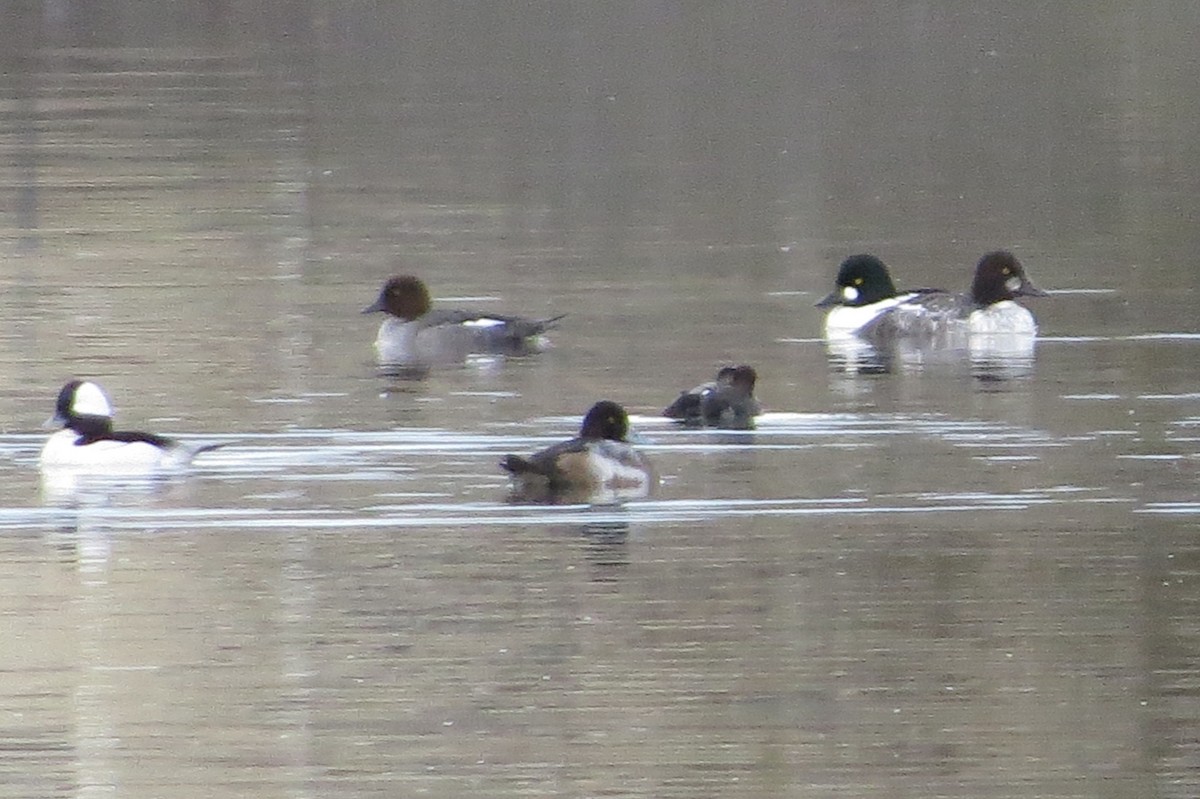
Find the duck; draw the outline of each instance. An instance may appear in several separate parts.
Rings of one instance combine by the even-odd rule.
[[[528,457],[510,454],[501,459],[500,467],[511,475],[518,495],[529,498],[546,497],[566,493],[592,497],[623,498],[647,495],[657,482],[655,472],[648,458],[628,442],[629,422],[626,410],[619,404],[610,400],[602,400],[592,405],[583,418],[578,436],[539,451]]]
[[[69,469],[105,474],[151,474],[185,468],[199,454],[225,445],[218,443],[195,446],[162,435],[138,431],[118,431],[113,429],[113,407],[105,391],[94,381],[72,379],[62,387],[57,397],[54,415],[45,424],[62,428],[48,438],[40,452],[39,467],[44,471],[55,469]]]
[[[877,342],[901,337],[937,340],[965,333],[971,339],[981,337],[1000,337],[1033,338],[1038,331],[1033,313],[1017,302],[1017,298],[1050,296],[1047,292],[1037,287],[1028,276],[1020,260],[1009,250],[994,250],[984,254],[977,263],[969,291],[960,295],[938,290],[920,293],[903,301],[874,319],[858,332],[861,337]]]
[[[684,424],[704,424],[727,427],[746,427],[753,424],[753,417],[761,413],[761,406],[753,394],[758,375],[753,367],[744,365],[726,366],[719,369],[714,380],[703,383],[683,392],[661,414]]]
[[[970,291],[971,309],[967,316],[968,332],[973,335],[1013,334],[1024,335],[1037,335],[1037,326],[1033,313],[1015,300],[1019,297],[1049,297],[1049,293],[1039,288],[1031,281],[1019,259],[1010,251],[998,250],[985,254],[978,262]]]
[[[548,344],[543,334],[554,326],[565,314],[543,319],[498,315],[458,309],[433,309],[429,290],[422,280],[412,275],[396,275],[385,282],[376,300],[362,309],[362,314],[383,313],[387,315],[381,324],[374,344],[378,362],[382,364],[415,365],[461,363],[475,353],[515,356],[530,355],[545,349]]]
[[[925,295],[945,293],[935,289],[898,290],[884,261],[867,252],[846,257],[840,264],[835,281],[835,288],[826,296],[815,304],[817,308],[828,309],[824,322],[824,335],[826,339],[835,339],[858,335],[895,308]]]

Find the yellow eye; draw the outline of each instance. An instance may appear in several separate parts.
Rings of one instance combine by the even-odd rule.
[[[854,279],[854,285],[856,286],[861,286],[864,282],[863,278],[859,277]]]
[[[1002,273],[1006,276],[1010,275],[1012,272],[1010,268],[1009,267],[1005,267],[1002,269]]]

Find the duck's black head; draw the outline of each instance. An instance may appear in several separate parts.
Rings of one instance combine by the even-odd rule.
[[[582,422],[580,433],[581,438],[606,439],[618,441],[624,441],[629,432],[629,425],[627,413],[622,406],[612,401],[604,400],[596,403],[589,409]]]
[[[1036,287],[1028,278],[1021,263],[1012,252],[999,250],[985,254],[977,264],[971,291],[972,299],[978,306],[985,306],[1022,296],[1037,297],[1048,296],[1046,292]]]
[[[824,308],[840,305],[856,307],[875,303],[896,296],[897,290],[884,263],[874,255],[866,254],[858,254],[846,258],[839,267],[835,289],[815,305]]]

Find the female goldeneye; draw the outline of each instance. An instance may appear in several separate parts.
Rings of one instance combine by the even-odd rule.
[[[362,313],[384,312],[388,315],[380,325],[375,344],[378,361],[383,364],[416,365],[461,363],[471,353],[481,353],[519,356],[538,352],[547,345],[543,335],[562,315],[540,320],[453,309],[432,309],[430,294],[423,281],[413,276],[403,275],[390,278],[384,285],[375,301],[363,309]]]
[[[595,403],[584,417],[578,436],[540,451],[528,457],[508,454],[500,463],[501,468],[509,472],[520,495],[533,498],[551,497],[560,492],[578,493],[587,496],[607,495],[610,499],[647,495],[657,480],[648,460],[626,440],[629,430],[628,417],[623,407],[614,402],[606,400]]]
[[[901,292],[897,290],[885,264],[878,257],[868,254],[858,254],[846,258],[840,265],[834,290],[815,305],[819,308],[829,308],[825,319],[824,332],[826,338],[838,338],[860,334],[880,317],[898,306],[925,295],[940,293],[931,289],[920,289]]]
[[[977,265],[969,294],[958,295],[942,292],[927,292],[908,299],[876,318],[860,331],[858,335],[873,341],[898,337],[935,339],[964,333],[971,337],[999,336],[1034,337],[1038,329],[1031,311],[1014,301],[1019,297],[1043,297],[1049,295],[1035,286],[1014,254],[1003,249],[984,254]]]
[[[46,422],[47,426],[60,425],[64,428],[51,435],[42,448],[39,463],[42,469],[78,469],[103,474],[148,474],[186,467],[197,454],[222,446],[218,444],[191,446],[163,436],[144,432],[112,430],[113,409],[110,401],[100,386],[91,381],[71,380],[59,392],[54,416]]]
[[[706,424],[718,426],[743,427],[751,425],[753,417],[761,413],[761,406],[753,395],[757,377],[755,370],[749,365],[723,366],[718,372],[714,381],[705,382],[683,393],[663,411],[663,416],[688,424]]]

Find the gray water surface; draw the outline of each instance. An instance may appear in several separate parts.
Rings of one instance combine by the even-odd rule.
[[[93,796],[1194,797],[1200,790],[1200,636],[1199,367],[1194,196],[1200,187],[1197,8],[1183,1],[1129,8],[806,4],[472,6],[271,2],[240,10],[220,2],[116,2],[19,8],[0,30],[0,608],[0,796]],[[965,288],[979,255],[1011,247],[1049,298],[1030,301],[1042,331],[1032,355],[988,359],[947,351],[867,364],[825,350],[817,308],[843,256],[875,251],[903,285]],[[566,312],[549,351],[531,359],[480,359],[415,380],[380,373],[370,353],[378,319],[357,313],[396,271],[422,275],[440,302],[540,317]],[[44,483],[35,465],[57,389],[74,375],[98,379],[112,395],[121,425],[228,445],[200,457],[191,473],[159,480]],[[624,403],[664,482],[653,496],[619,505],[513,503],[498,459],[572,436],[586,407],[604,397]],[[731,362],[755,364],[766,413],[752,432],[679,428],[657,415],[676,395]]]

